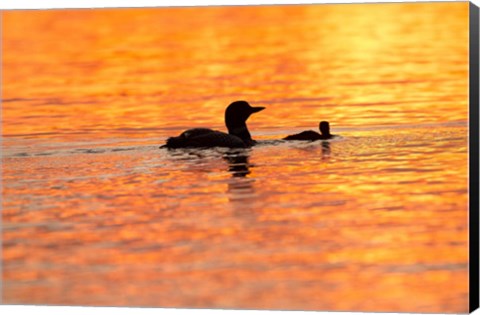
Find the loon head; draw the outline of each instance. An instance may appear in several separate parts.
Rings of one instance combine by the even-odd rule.
[[[319,128],[322,135],[329,136],[330,134],[330,127],[328,122],[326,121],[321,121],[319,125]]]
[[[266,108],[264,107],[252,107],[248,102],[244,101],[235,101],[228,106],[225,112],[225,123],[228,130],[229,134],[235,135],[239,137],[245,141],[252,141],[251,137],[246,125],[246,122],[250,115]]]

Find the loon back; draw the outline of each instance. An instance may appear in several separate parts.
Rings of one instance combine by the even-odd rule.
[[[288,136],[282,139],[286,140],[309,140],[313,141],[314,140],[318,140],[322,139],[322,136],[318,133],[314,131],[308,130],[310,131],[304,131],[300,133]]]
[[[295,140],[310,141],[323,140],[327,140],[332,139],[335,135],[330,134],[328,135],[320,134],[314,131],[303,131],[302,133],[286,136],[288,137],[283,138],[283,140]]]
[[[248,145],[240,138],[234,135],[226,134],[226,133],[205,128],[195,128],[187,130],[177,137],[172,137],[168,138],[165,147],[170,148],[177,148],[200,147],[225,147],[242,148]]]

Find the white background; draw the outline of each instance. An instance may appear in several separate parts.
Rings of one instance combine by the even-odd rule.
[[[358,1],[360,0],[326,0],[322,1],[308,0],[198,0],[111,0],[36,0],[1,0],[0,5],[0,9],[38,9],[55,8],[128,7],[183,6],[208,5],[236,5],[259,4],[288,4],[311,3],[351,3],[374,2],[419,2],[410,0],[405,1],[385,0],[380,1],[370,0]],[[205,315],[209,314],[216,315],[300,315],[319,314],[323,315],[332,314],[354,315],[360,313],[302,312],[271,311],[199,310],[177,309],[141,308],[72,307],[18,306],[0,306],[0,314],[4,315],[8,315],[12,314],[17,315],[27,314],[44,315],[58,315],[62,314],[75,315],[147,315]],[[472,2],[480,7],[480,0],[473,0]],[[361,313],[368,315],[378,315],[382,313]],[[480,315],[480,309],[472,314]],[[448,288],[439,288],[439,290],[448,290]]]

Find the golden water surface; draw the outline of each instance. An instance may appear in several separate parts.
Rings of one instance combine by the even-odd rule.
[[[427,3],[86,10],[3,11],[2,98],[2,181],[3,302],[14,304],[53,304],[353,311],[468,312],[467,202],[468,44],[468,3]],[[168,138],[190,127],[209,127],[225,131],[223,116],[226,105],[240,98],[267,109],[250,117],[248,127],[260,144],[250,149],[170,150],[157,148]],[[307,129],[317,130],[319,120],[330,120],[332,132],[341,136],[329,141],[308,143],[271,141]]]

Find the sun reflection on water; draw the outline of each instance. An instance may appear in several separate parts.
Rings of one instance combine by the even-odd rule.
[[[4,302],[16,304],[52,304],[357,311],[466,312],[468,299],[467,228],[468,2],[462,3],[438,3],[131,9],[20,11],[1,12],[4,28],[2,64],[3,195],[2,199]],[[254,106],[266,106],[266,110],[248,120],[248,127],[260,144],[248,150],[158,150],[165,139],[193,126],[224,130],[224,108],[236,99],[246,99]],[[286,135],[317,127],[320,120],[328,120],[337,139],[308,143],[276,141]]]

